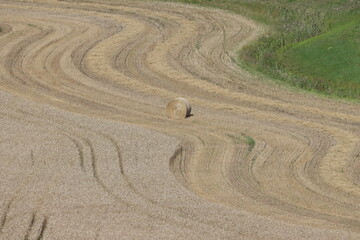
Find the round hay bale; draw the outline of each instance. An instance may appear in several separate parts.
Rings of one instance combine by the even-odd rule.
[[[190,104],[185,98],[179,97],[178,97],[169,102],[166,108],[166,114],[168,118],[177,119],[182,119],[186,118],[190,116],[191,108]]]

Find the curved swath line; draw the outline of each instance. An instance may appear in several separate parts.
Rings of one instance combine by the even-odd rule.
[[[329,196],[326,196],[326,193],[324,197],[325,198],[324,200],[326,201],[331,200],[335,200],[335,201],[339,199],[336,199]],[[296,175],[295,173],[291,172],[290,171],[291,175],[289,176]],[[281,169],[276,169],[277,172],[281,171],[279,170]],[[315,151],[315,153],[319,153],[321,152]],[[320,192],[317,192],[317,196],[319,193]],[[298,158],[294,158],[297,160],[298,160]],[[302,184],[300,181],[299,184]],[[294,160],[290,161],[293,162],[293,161]],[[310,163],[312,161],[311,159]],[[242,167],[238,168],[241,169],[241,168]],[[275,174],[275,169],[274,172]],[[305,185],[304,187],[306,187]],[[311,191],[313,191],[312,189]]]
[[[162,217],[158,215],[155,215],[152,213],[142,209],[139,209],[137,206],[127,202],[121,199],[121,197],[114,193],[101,179],[98,173],[98,165],[97,163],[95,150],[90,141],[86,141],[86,144],[90,147],[91,157],[91,162],[93,171],[93,175],[96,180],[99,184],[104,190],[106,192],[115,199],[128,207],[135,209],[148,216],[166,222],[171,222],[177,225],[179,225],[185,228],[194,229],[193,227],[175,220],[174,220],[167,218]],[[127,180],[128,185],[135,193],[144,198],[151,203],[156,203],[147,198],[135,189],[132,184],[128,181]],[[218,226],[217,227],[217,228],[221,229],[224,227]],[[205,224],[207,223],[203,223],[201,224]],[[227,229],[225,230],[229,230],[231,229]],[[212,227],[214,227],[213,224]]]
[[[158,87],[161,82],[163,89],[164,86],[174,92],[174,85],[171,83],[173,79],[165,77],[161,72],[157,72],[151,69],[151,63],[149,64],[146,55],[149,49],[150,51],[156,46],[162,43],[156,43],[158,36],[153,34],[152,33],[154,40],[145,39],[146,41],[140,38],[136,38],[131,44],[122,49],[116,57],[114,68],[124,73],[128,76],[135,79],[140,79],[144,82],[149,82],[149,84],[153,86]],[[169,33],[163,32],[166,30],[170,32],[171,22],[166,24],[170,26],[165,25],[160,28],[151,21],[146,22],[153,25],[157,30],[157,35],[167,34],[161,38],[165,39],[169,37]],[[186,85],[179,87],[182,82],[178,82],[178,89],[176,89],[178,92],[184,87],[189,87]],[[137,19],[144,21],[142,15],[137,15]],[[193,45],[190,41],[188,45]],[[186,91],[183,91],[183,94],[186,94]],[[161,21],[161,19],[157,19],[157,21]]]
[[[81,127],[87,131],[91,132],[107,139],[111,142],[114,148],[116,149],[120,172],[128,186],[130,190],[143,199],[147,202],[161,208],[174,211],[180,214],[184,218],[188,220],[196,221],[202,224],[207,225],[214,227],[214,225],[206,222],[200,221],[197,219],[184,215],[184,213],[181,209],[175,208],[171,206],[160,203],[148,197],[144,194],[139,191],[131,182],[124,169],[123,166],[120,147],[116,141],[110,136],[100,132],[92,130],[87,128]],[[124,200],[121,199],[121,197],[109,188],[104,181],[102,181],[97,169],[98,162],[95,155],[95,150],[93,146],[89,140],[83,139],[86,145],[90,148],[91,156],[91,163],[94,177],[101,187],[110,195],[122,203],[126,203],[131,207],[131,203],[128,203]],[[164,219],[151,213],[146,213],[146,210],[141,210],[141,212],[145,213],[160,220],[164,220]],[[217,228],[222,229],[227,231],[231,230],[229,228],[225,228],[221,226],[216,226]],[[179,224],[178,220],[173,222],[176,224]],[[136,207],[135,205],[132,206]],[[166,220],[169,221],[169,219]]]
[[[0,222],[0,234],[1,234],[6,223],[7,219],[8,213],[11,207],[12,201],[8,201],[10,202],[6,205],[4,212],[1,217]]]
[[[81,98],[80,98],[74,95],[69,95],[68,91],[72,89],[67,89],[66,91],[60,90],[55,90],[53,87],[52,89],[48,89],[54,93],[52,94],[59,95],[65,95],[64,97],[72,98],[72,99],[76,101],[81,102],[84,100],[88,100],[89,99]],[[46,88],[49,87],[45,84],[37,83],[40,84]],[[82,87],[86,87],[87,86],[82,84],[80,83],[79,82],[80,86],[82,85]],[[97,104],[97,105],[100,103],[96,102],[92,102],[92,104]],[[123,99],[124,98],[120,99],[123,100]],[[89,89],[92,90],[94,89]],[[54,41],[53,43],[55,43]],[[105,94],[107,94],[106,92]]]
[[[130,203],[125,202],[119,198],[116,194],[115,196],[112,192],[106,185],[99,177],[97,173],[95,151],[91,143],[87,140],[85,140],[89,147],[90,147],[92,155],[91,162],[92,160],[93,169],[93,173],[95,177],[99,184],[103,187],[105,191],[114,197],[119,201],[124,204],[130,207],[132,206],[139,211],[140,210],[136,207],[138,206],[134,206]],[[43,125],[42,121],[44,120],[42,118],[41,121],[37,122],[26,120],[27,123],[28,122],[41,126]],[[158,219],[165,221],[165,220],[164,218],[160,218],[155,215],[153,215],[150,213],[142,212],[145,210],[141,210],[140,212],[144,213],[152,217],[156,217]],[[59,132],[57,132],[61,135],[64,135],[64,129],[63,129],[59,127]],[[25,119],[24,119],[20,117],[15,117],[16,120],[21,121],[25,121]],[[25,113],[30,116],[33,114],[29,113]],[[171,220],[167,219],[166,220],[168,223]],[[221,226],[216,226],[219,228],[224,228]],[[90,129],[86,129],[86,130],[91,132],[91,130]],[[182,227],[190,227],[186,225]],[[7,115],[6,117],[12,117],[8,115]],[[203,224],[209,224],[205,222],[204,222]],[[174,222],[174,223],[179,224],[178,222]],[[213,227],[214,227],[212,223],[211,225]],[[62,125],[64,124],[62,121]],[[98,134],[100,133],[96,133],[94,134]],[[35,114],[34,117],[36,117]],[[72,130],[71,133],[73,133]],[[66,129],[65,132],[67,131]],[[226,229],[229,230],[231,229]]]
[[[107,186],[100,178],[98,174],[96,159],[95,150],[92,144],[88,139],[84,139],[85,143],[90,149],[91,157],[92,173],[94,177],[98,183],[103,189],[107,193],[121,203],[130,208],[136,211],[153,218],[166,222],[172,222],[177,225],[180,225],[185,228],[192,228],[187,224],[183,224],[177,221],[173,221],[173,220],[156,215],[143,209],[139,206],[124,200],[119,196],[112,191]],[[28,123],[35,124],[39,126],[43,125],[43,119],[37,119],[37,121],[26,120],[20,117],[7,114],[6,113],[5,117],[15,119],[20,122],[24,121]],[[1,219],[0,226],[0,233],[6,222],[7,216],[7,212],[8,212],[15,197],[9,202],[9,203],[4,214]],[[63,128],[64,123],[62,121],[62,127],[57,127],[59,130],[58,134],[66,136],[72,141],[75,140],[65,133]],[[39,237],[43,238],[42,237],[46,227],[47,222],[47,218],[44,218]],[[87,128],[82,128],[88,131],[93,132],[92,130]],[[20,188],[17,192],[18,193],[24,188]],[[27,113],[27,115],[31,116],[31,113]],[[94,132],[96,135],[100,133]],[[34,115],[35,119],[37,117]]]
[[[59,124],[59,126],[53,126],[58,129],[58,134],[65,136],[77,146],[79,151],[79,156],[83,155],[83,151],[81,146],[79,146],[80,144],[74,137],[81,139],[86,146],[90,148],[91,156],[92,174],[98,183],[104,190],[107,193],[118,201],[134,210],[144,214],[162,221],[171,222],[178,225],[180,224],[183,225],[178,221],[168,219],[170,218],[165,218],[147,211],[136,205],[124,200],[110,189],[106,184],[101,178],[98,173],[96,154],[95,149],[91,141],[79,135],[74,133],[73,130],[63,128],[65,123],[61,121],[57,122],[51,121],[52,125],[55,123]],[[119,167],[120,171],[128,185],[129,189],[141,197],[146,201],[159,207],[174,211],[180,213],[180,216],[188,220],[196,221],[199,223],[227,231],[229,231],[232,229],[222,226],[216,226],[211,223],[204,222],[197,219],[183,214],[181,209],[176,208],[158,203],[140,192],[135,188],[126,176],[123,169],[122,164],[120,148],[114,139],[110,136],[100,132],[84,127],[77,126],[76,128],[84,130],[90,133],[95,134],[108,139],[112,143],[116,149],[118,157]],[[25,115],[32,116],[37,120],[26,120],[27,123],[35,124],[39,126],[44,126],[44,119],[37,119],[36,115],[29,112]],[[26,121],[22,118],[8,115],[6,117],[15,119],[19,121]],[[190,226],[186,224],[182,227],[194,229]],[[41,233],[46,227],[46,221],[45,226],[41,228]],[[72,124],[71,128],[76,125]],[[43,224],[46,219],[44,217]],[[82,168],[85,172],[83,165]]]
[[[40,240],[43,239],[45,231],[47,227],[48,221],[48,217],[44,216],[42,216],[42,218],[38,231],[37,229],[37,233],[34,238],[31,238],[32,239]],[[30,234],[34,231],[34,225],[36,220],[39,219],[39,214],[36,212],[35,211],[32,215],[29,225],[29,226],[24,237],[24,240],[29,240],[30,238]]]
[[[78,99],[77,104],[93,111],[80,110],[80,112],[91,115],[97,112],[99,116],[110,118],[126,121],[133,121],[140,125],[180,137],[188,141],[192,147],[183,146],[184,155],[191,153],[187,160],[177,160],[175,172],[179,172],[187,187],[209,199],[229,205],[238,198],[245,204],[237,207],[254,212],[251,208],[256,206],[257,201],[265,210],[261,214],[299,223],[307,221],[314,225],[326,227],[326,223],[330,223],[332,228],[347,229],[358,232],[356,204],[360,193],[353,179],[349,179],[339,171],[343,166],[352,167],[357,157],[354,153],[359,141],[357,126],[360,118],[355,105],[336,103],[340,110],[334,111],[333,102],[317,99],[314,107],[308,99],[301,100],[302,94],[290,94],[277,89],[272,93],[261,93],[268,91],[258,83],[252,85],[246,78],[242,83],[243,93],[229,91],[205,82],[185,68],[190,60],[183,43],[171,33],[166,46],[149,47],[140,40],[138,47],[150,52],[149,57],[144,59],[142,53],[129,51],[135,55],[127,61],[133,69],[146,66],[141,75],[146,76],[147,72],[154,72],[158,77],[187,85],[194,103],[204,108],[201,113],[211,112],[205,117],[200,116],[183,124],[179,124],[181,131],[174,129],[173,123],[158,115],[159,104],[148,104],[149,108],[137,106],[130,110],[126,110],[132,103],[137,104],[145,101],[140,99],[142,93],[158,97],[167,98],[172,97],[176,92],[154,88],[142,79],[133,79],[134,75],[128,75],[128,79],[120,79],[118,86],[126,86],[139,97],[132,97],[127,106],[119,101],[109,106],[109,101],[102,97],[100,93],[96,96],[86,97],[92,92],[77,91],[67,95],[63,93],[53,95],[65,101],[74,100],[76,94],[82,94],[82,99]],[[258,152],[260,159],[248,159],[244,156],[240,156],[240,162],[244,168],[237,165],[237,149],[225,141],[225,128],[229,132],[243,128],[235,123],[236,118],[242,119],[251,118],[264,126],[258,126],[249,120],[243,122],[257,141],[261,139],[266,145],[263,152]],[[219,40],[209,44],[207,48],[212,50],[205,54],[196,67],[200,73],[212,67],[225,75],[218,81],[236,80],[236,72],[228,72],[234,66],[223,57],[226,51],[220,48],[231,48],[223,42],[224,38],[219,36]],[[117,15],[123,7],[128,11],[139,11],[131,17],[146,23],[146,18],[139,19],[136,15],[150,16],[154,14],[155,18],[172,17],[175,11],[159,7],[157,11],[147,10],[137,3],[125,2],[119,5],[114,4],[102,9],[103,4],[84,4],[76,7],[80,9],[91,6],[94,14],[105,13],[111,8],[117,9]],[[198,20],[189,20],[190,15],[178,13],[171,19],[186,30],[187,24]],[[109,81],[113,81],[121,69],[116,69],[116,60],[112,59],[103,66],[109,65]],[[298,200],[296,190],[281,184],[281,178],[292,182],[292,186],[299,185],[298,189],[304,196]],[[225,127],[220,116],[215,115],[218,110],[234,122]],[[147,69],[147,62],[152,56],[170,62],[159,62]],[[96,81],[104,80],[100,74],[95,74],[86,68],[85,73]],[[218,178],[210,179],[217,187],[212,189],[205,181],[212,174]],[[80,60],[86,66],[96,60],[85,57]],[[124,46],[114,46],[115,52],[121,48],[132,47],[130,39]],[[302,127],[309,140],[296,139],[298,135],[302,135]],[[298,219],[291,216],[297,213],[311,217]],[[195,95],[200,91],[195,88],[201,88],[208,96]],[[195,137],[202,138],[203,145],[196,144]],[[260,90],[252,96],[254,86],[259,86]],[[328,206],[324,206],[316,197],[327,201]],[[93,52],[100,45],[99,41],[88,53]],[[56,105],[70,110],[70,104]],[[324,223],[312,223],[312,219],[321,219]],[[210,126],[198,127],[211,119]],[[181,39],[190,44],[189,35]],[[237,171],[224,171],[222,163],[226,165],[228,169]],[[297,181],[291,177],[299,170]],[[69,88],[77,81],[72,82],[70,73]],[[223,193],[230,197],[223,199],[219,196]],[[194,30],[197,25],[191,24],[189,30]],[[310,211],[315,211],[318,216],[311,216]],[[146,119],[138,119],[143,115],[146,110]],[[131,39],[136,42],[139,33]],[[222,18],[215,17],[215,23]],[[222,33],[230,29],[222,28]],[[152,30],[145,33],[156,34]],[[220,109],[230,109],[231,113]],[[308,186],[312,186],[311,190],[305,190]],[[241,196],[241,193],[254,196]],[[274,210],[278,216],[271,215]],[[19,63],[22,57],[18,53]],[[125,112],[130,116],[121,116]],[[305,199],[310,199],[307,206]],[[57,90],[66,92],[65,88]],[[253,157],[257,152],[248,155]],[[58,61],[54,57],[54,65]],[[353,160],[346,163],[347,158]],[[253,170],[250,175],[249,168]],[[272,132],[278,137],[273,137]],[[220,185],[225,181],[225,186]],[[271,211],[266,209],[271,206]]]
[[[29,240],[29,236],[33,227],[33,226],[35,222],[36,213],[33,213],[31,218],[29,226],[26,233],[24,237],[24,240]]]
[[[50,87],[48,83],[43,83],[39,81],[38,82],[36,77],[28,76],[23,73],[23,77],[16,78],[19,79],[24,79],[24,81],[26,81],[30,78],[32,84],[35,84],[35,86],[39,87],[46,91],[51,91],[55,92],[53,88],[48,88]],[[69,35],[67,34],[58,38],[54,40],[50,39],[49,38],[48,43],[45,44],[37,51],[40,52],[52,45],[60,43],[65,40],[72,35],[79,34],[75,32],[75,29],[73,29],[71,34]],[[42,39],[36,39],[36,37],[35,37],[33,42],[31,40],[29,41],[24,41],[24,46],[20,49],[24,52],[28,49],[24,48],[26,47],[30,48],[33,43],[37,43],[38,42],[42,42]],[[14,63],[13,62],[17,60],[17,59],[13,57],[10,54],[9,58],[13,59],[11,60],[14,61],[10,63],[13,67]],[[45,38],[49,33],[50,32],[46,32],[42,34]],[[21,52],[17,52],[14,54],[21,56],[22,54]],[[36,56],[37,55],[33,56],[27,57],[32,59],[38,57]],[[64,91],[58,91],[59,95],[60,94]],[[22,60],[18,62],[20,63],[18,64],[22,64]],[[48,60],[46,56],[45,61]],[[45,66],[46,68],[46,64],[44,64]],[[21,66],[20,69],[22,69]]]
[[[7,222],[10,221],[13,216],[10,216],[9,218],[9,212],[10,212],[12,207],[13,207],[15,201],[18,197],[20,192],[24,190],[28,183],[27,179],[26,181],[23,181],[20,185],[20,187],[16,188],[13,195],[11,197],[7,202],[3,213],[1,213],[0,218],[0,237],[2,234]],[[9,114],[4,115],[0,111],[0,116],[10,118],[13,117],[8,115]],[[19,120],[19,118],[15,118],[13,119]]]
[[[287,211],[292,213],[296,216],[301,216],[305,217],[318,218],[320,219],[325,218],[330,222],[332,222],[337,225],[346,225],[350,226],[352,225],[355,229],[359,224],[359,222],[355,220],[350,220],[343,218],[338,217],[334,218],[332,215],[314,211],[298,206],[290,204],[275,197],[271,197],[266,193],[267,191],[262,192],[257,189],[258,182],[255,182],[247,188],[243,189],[243,186],[246,186],[246,184],[250,184],[252,179],[247,172],[248,167],[246,163],[242,164],[234,164],[231,166],[237,166],[234,168],[229,168],[229,173],[223,176],[231,178],[227,182],[232,185],[237,191],[247,194],[259,204],[258,208],[262,208],[259,206],[266,206],[276,208],[280,211],[287,208]],[[236,176],[241,176],[245,179],[249,179],[246,183],[242,184],[234,178]],[[297,156],[291,161],[295,161],[299,159],[302,153],[298,153],[301,154]],[[334,200],[328,198],[324,195],[324,200]],[[319,192],[311,192],[316,194],[318,198]],[[256,189],[256,191],[252,191],[251,188]],[[277,206],[281,206],[280,208]],[[301,182],[298,183],[301,184]]]
[[[49,89],[47,85],[40,82],[36,82],[36,86],[37,85],[40,85],[43,89],[47,89],[56,95],[66,95],[62,97],[72,98],[74,101],[79,102],[83,102],[83,100],[85,100],[89,101],[89,100],[84,98],[78,97],[74,95],[70,95],[70,94],[66,92],[70,89],[68,89],[65,91],[61,90],[61,91],[56,90],[53,88]],[[20,78],[25,80],[29,79],[33,79],[33,78],[26,76],[22,78]],[[97,102],[91,101],[90,103],[94,105],[99,105],[99,102]],[[111,106],[103,105],[102,104],[102,108],[106,107],[110,107]],[[23,87],[22,83],[17,86]],[[11,62],[15,61],[13,57]],[[30,82],[33,83],[35,82],[34,80]],[[27,40],[23,42],[26,42],[28,45]],[[47,33],[43,34],[46,35],[47,35]],[[51,42],[54,43],[55,43],[55,41]],[[43,92],[40,93],[43,94]],[[19,52],[18,54],[20,54]],[[20,81],[22,81],[21,79]],[[25,47],[25,44],[24,45]]]
[[[6,62],[8,62],[8,66],[9,72],[13,79],[16,79],[18,85],[24,85],[24,86],[28,85],[28,82],[24,79],[27,79],[26,73],[24,73],[21,66],[22,64],[22,54],[24,50],[25,47],[29,45],[29,42],[34,42],[40,40],[45,37],[53,31],[51,30],[47,30],[33,35],[19,43],[17,46],[17,49],[12,51],[12,53],[7,56],[7,58]],[[16,68],[17,66],[20,72],[18,72],[13,68]]]
[[[70,136],[67,136],[74,144],[76,147],[78,152],[79,158],[80,166],[84,173],[86,173],[85,167],[84,164],[84,153],[83,148],[79,141],[78,141],[74,138]]]

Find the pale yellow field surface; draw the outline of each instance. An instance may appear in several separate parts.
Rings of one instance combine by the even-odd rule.
[[[10,1],[0,0],[0,240],[27,239],[232,239],[266,240],[289,239],[360,239],[360,106],[356,103],[341,102],[290,90],[240,69],[234,60],[239,49],[262,34],[264,29],[248,19],[222,11],[168,3],[96,0],[90,1]],[[191,116],[181,120],[166,118],[166,105],[176,97],[186,98],[192,106]]]

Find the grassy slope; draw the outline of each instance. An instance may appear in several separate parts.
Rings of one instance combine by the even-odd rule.
[[[340,24],[329,31],[316,37],[294,44],[282,51],[279,51],[279,58],[287,71],[307,79],[313,82],[316,90],[330,94],[334,94],[345,97],[353,97],[355,98],[360,96],[360,19],[354,19],[348,22]]]
[[[336,82],[345,82],[360,83],[360,24],[348,26],[344,29],[329,32],[318,37],[296,44],[284,54],[288,61],[286,63],[289,68],[301,73],[307,74],[312,76],[315,78],[322,78]],[[355,37],[359,38],[357,41]]]
[[[358,44],[358,26],[352,24],[359,16],[360,2],[351,0],[245,0],[161,0],[165,1],[174,1],[224,9],[247,16],[257,21],[270,25],[272,30],[269,34],[244,49],[239,55],[239,61],[247,67],[267,74],[272,77],[302,88],[339,96],[360,99],[360,92],[358,82],[358,72],[359,64],[358,55],[354,50]],[[332,49],[327,49],[324,45],[332,45]]]

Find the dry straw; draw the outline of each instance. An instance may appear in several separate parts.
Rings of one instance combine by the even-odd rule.
[[[186,118],[190,116],[191,108],[190,104],[185,98],[179,97],[178,97],[169,102],[166,108],[166,114],[168,118],[177,119],[182,119]]]

